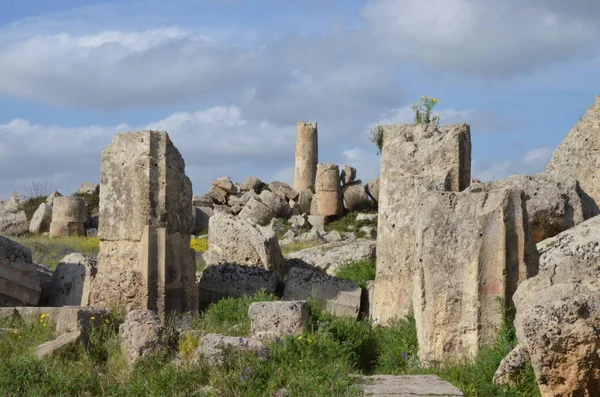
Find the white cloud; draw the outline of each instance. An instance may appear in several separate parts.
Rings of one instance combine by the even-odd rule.
[[[270,170],[293,166],[296,125],[277,125],[267,121],[249,123],[236,105],[211,108],[196,112],[180,112],[158,121],[139,126],[122,125],[114,126],[63,127],[50,125],[34,125],[25,120],[16,119],[0,126],[0,176],[1,196],[7,196],[14,190],[24,190],[34,181],[46,181],[67,193],[72,193],[84,180],[99,180],[101,151],[110,143],[115,133],[145,129],[167,130],[172,140],[185,159],[187,173],[194,185],[195,193],[204,193],[208,188],[210,180],[227,174],[236,180],[241,180],[248,175],[254,174],[268,181]]]
[[[595,0],[583,0],[576,2],[567,2],[560,0],[507,0],[500,2],[492,0],[379,0],[368,3],[362,13],[370,23],[372,32],[382,50],[410,59],[422,61],[447,70],[484,76],[507,76],[517,74],[570,58],[598,53],[597,38],[600,34],[600,25],[597,21],[600,16],[600,4]]]
[[[494,180],[503,179],[511,175],[520,174],[534,175],[544,170],[552,155],[553,151],[550,147],[542,146],[530,150],[524,153],[520,160],[514,161],[504,161],[493,163],[489,163],[485,161],[477,161],[472,162],[472,176],[485,182]]]

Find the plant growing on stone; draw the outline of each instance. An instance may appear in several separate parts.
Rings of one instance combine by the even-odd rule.
[[[420,124],[425,124],[432,123],[437,126],[439,125],[440,117],[439,113],[433,116],[432,115],[432,111],[434,107],[439,101],[436,97],[432,98],[428,96],[422,96],[422,99],[414,103],[411,107],[415,114],[415,123]]]
[[[376,126],[371,128],[369,138],[371,142],[375,143],[378,149],[378,154],[381,154],[381,152],[383,144],[383,130],[384,132],[383,126],[379,125]]]

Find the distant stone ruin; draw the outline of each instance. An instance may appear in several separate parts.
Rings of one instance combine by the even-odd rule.
[[[117,134],[110,145],[102,152],[100,200],[100,210],[98,272],[92,284],[91,305],[105,306],[117,303],[123,304],[129,309],[151,309],[163,318],[170,312],[198,311],[198,288],[195,275],[195,264],[190,253],[190,234],[193,226],[191,209],[192,195],[191,182],[185,174],[185,163],[180,153],[172,143],[167,133],[162,131],[141,131]]]
[[[298,123],[296,147],[295,162],[295,173],[293,186],[295,190],[299,192],[306,189],[314,189],[317,171],[318,155],[318,132],[317,123],[311,123],[302,121]]]
[[[53,202],[49,235],[52,237],[85,236],[85,230],[84,226],[87,220],[87,217],[85,201],[80,197],[68,196],[62,196],[53,198]]]

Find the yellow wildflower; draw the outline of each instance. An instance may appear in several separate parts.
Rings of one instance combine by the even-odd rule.
[[[14,329],[13,332],[13,334],[17,334],[18,333],[17,329]]]
[[[19,334],[18,339],[22,339],[22,336],[20,335]]]
[[[303,338],[303,336],[300,336],[299,335],[298,340],[302,340]]]
[[[105,321],[106,324],[109,324],[110,322],[107,318]]]
[[[312,339],[308,338],[307,341],[308,343],[312,343]]]
[[[46,323],[43,324],[44,328],[45,327],[49,325]]]
[[[90,319],[91,320],[95,320],[95,316],[91,316]]]

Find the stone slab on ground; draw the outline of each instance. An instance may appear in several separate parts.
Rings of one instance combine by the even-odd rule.
[[[402,375],[398,376],[392,375],[377,375],[373,376],[364,377],[365,383],[361,387],[366,396],[379,397],[409,397],[426,396],[463,397],[464,395],[458,388],[434,375]]]

